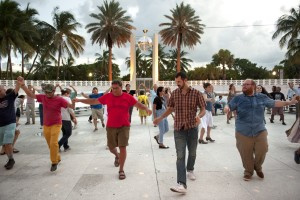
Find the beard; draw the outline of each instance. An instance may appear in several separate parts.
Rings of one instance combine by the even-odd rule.
[[[254,94],[254,87],[253,89],[252,87],[242,92],[247,96],[251,96],[250,95]]]

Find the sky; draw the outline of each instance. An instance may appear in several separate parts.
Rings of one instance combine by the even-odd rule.
[[[297,8],[300,0],[198,0],[184,0],[184,3],[190,4],[202,21],[200,22],[205,25],[204,33],[201,37],[201,44],[198,43],[193,49],[182,48],[190,54],[187,57],[193,60],[192,67],[200,67],[211,62],[213,54],[217,53],[221,49],[227,49],[233,54],[235,58],[245,58],[258,65],[271,69],[283,59],[286,49],[280,49],[278,42],[279,38],[272,41],[272,36],[276,29],[275,24],[279,17],[286,14],[289,15],[290,8]],[[17,0],[23,10],[28,3],[39,12],[39,19],[52,24],[52,11],[57,5],[61,11],[68,11],[73,14],[78,22],[82,24],[82,28],[78,29],[78,33],[86,39],[85,52],[76,59],[76,64],[89,63],[93,63],[95,59],[95,53],[100,53],[108,48],[106,46],[92,45],[90,38],[92,34],[88,34],[85,28],[86,25],[96,21],[88,15],[99,12],[97,6],[102,6],[103,0]],[[169,22],[163,15],[171,15],[170,10],[182,2],[178,0],[119,0],[121,6],[133,20],[133,25],[137,28],[133,32],[138,40],[143,34],[142,29],[149,29],[147,36],[152,37],[161,30],[160,23]],[[126,43],[126,47],[121,48],[113,47],[113,53],[116,59],[115,62],[119,65],[121,72],[121,76],[130,73],[125,64],[125,58],[129,56],[130,43]],[[238,28],[211,28],[214,27],[235,26],[248,25],[248,27]],[[257,27],[252,25],[267,25]]]

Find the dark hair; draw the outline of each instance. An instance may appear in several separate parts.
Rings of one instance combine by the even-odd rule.
[[[168,88],[165,88],[165,92],[167,95],[168,91]]]
[[[276,90],[276,86],[272,86],[272,92],[275,92]]]
[[[229,90],[231,90],[234,85],[232,82],[229,86]]]
[[[112,85],[120,85],[118,86],[122,87],[122,82],[118,80],[113,80],[112,83]]]
[[[126,84],[125,87],[130,86],[130,84]]]
[[[270,96],[270,95],[265,88],[261,85],[256,85],[259,86],[262,88],[262,92],[260,93],[267,95],[269,98]]]
[[[66,89],[62,89],[64,90],[61,90],[61,94],[63,95],[68,94],[70,94],[70,90]],[[96,89],[97,89],[97,88],[96,87]]]
[[[156,93],[159,98],[159,93],[163,91],[164,87],[160,87],[162,86],[158,87]]]
[[[10,88],[6,90],[6,94],[8,94],[14,91],[14,89]]]
[[[25,98],[25,95],[19,95],[18,98],[22,98],[21,99]]]
[[[178,72],[175,77],[176,78],[181,77],[182,80],[186,80],[187,78],[187,76],[185,72]]]
[[[204,89],[205,89],[211,85],[210,83],[203,83],[203,85]]]
[[[145,94],[144,90],[140,90],[139,93],[139,95],[144,95]]]

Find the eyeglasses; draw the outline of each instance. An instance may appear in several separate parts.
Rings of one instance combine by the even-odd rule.
[[[242,86],[248,86],[253,84],[242,84]]]

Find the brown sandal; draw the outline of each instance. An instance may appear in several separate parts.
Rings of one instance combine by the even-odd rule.
[[[126,177],[125,173],[123,172],[125,171],[119,171],[119,178],[120,180],[124,180]]]
[[[119,158],[117,157],[115,157],[114,165],[115,167],[119,167]]]

